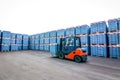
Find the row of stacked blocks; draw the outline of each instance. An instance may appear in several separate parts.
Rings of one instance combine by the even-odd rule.
[[[8,31],[0,31],[0,50],[3,52],[13,51],[22,50],[28,50],[28,41],[29,43],[28,39],[29,41],[29,36],[27,35],[18,34],[12,33]]]
[[[44,37],[46,33],[43,33],[37,35],[42,36],[41,38],[40,36],[40,44],[42,48],[38,49],[39,50],[44,50],[50,51],[51,50],[54,54],[55,50],[55,46],[53,45],[56,45],[60,43],[60,38],[62,38],[68,36],[75,36],[80,37],[81,44],[80,44],[82,48],[86,48],[86,50],[88,54],[88,55],[97,56],[108,57],[115,58],[119,58],[120,56],[120,28],[119,23],[120,25],[120,20],[118,19],[111,19],[113,20],[108,20],[108,26],[105,21],[102,21],[93,23],[92,22],[90,26],[86,25],[82,25],[78,26],[65,29],[57,30],[55,31],[47,32],[47,34],[49,33],[49,35],[46,39],[46,37]],[[47,42],[48,42],[47,44],[48,48],[46,49],[45,49],[46,43]]]
[[[80,44],[82,48],[86,48],[87,54],[90,55],[95,56],[99,56],[115,58],[120,58],[120,19],[110,19],[112,20],[108,20],[108,26],[105,21],[102,21],[93,23],[92,22],[90,26],[86,25],[82,25],[65,29],[58,30],[49,32],[41,33],[42,34],[29,35],[31,36],[26,35],[16,34],[8,32],[7,34],[4,34],[4,30],[2,33],[0,39],[1,37],[1,50],[3,50],[3,47],[5,51],[14,50],[20,50],[24,49],[29,50],[27,49],[34,50],[39,50],[50,51],[54,53],[56,52],[55,46],[54,45],[60,44],[60,38],[62,38],[68,36],[75,36],[79,37],[81,42]],[[8,34],[10,33],[11,35]],[[29,42],[28,40],[29,37]]]

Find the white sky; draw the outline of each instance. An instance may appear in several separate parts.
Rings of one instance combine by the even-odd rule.
[[[93,22],[96,22],[120,17],[120,0],[0,0],[0,30],[6,30],[17,33],[28,34],[33,34],[50,31],[54,30],[63,29],[69,27],[74,27],[78,25],[88,24],[88,25]]]

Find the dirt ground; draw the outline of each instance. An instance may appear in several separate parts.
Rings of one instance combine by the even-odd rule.
[[[67,60],[63,60],[56,58],[54,58],[50,57],[50,53],[49,52],[39,51],[34,51],[28,50],[30,51],[21,51],[11,52],[1,53],[0,51],[0,80],[120,80],[120,60],[118,59],[113,59],[100,57],[88,56],[88,61],[85,63],[77,63],[73,61]]]

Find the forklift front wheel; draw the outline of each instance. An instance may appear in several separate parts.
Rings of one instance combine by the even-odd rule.
[[[64,59],[65,58],[64,54],[60,52],[58,55],[58,56],[60,59]]]
[[[82,62],[82,58],[79,56],[75,56],[74,59],[74,61],[78,63]]]

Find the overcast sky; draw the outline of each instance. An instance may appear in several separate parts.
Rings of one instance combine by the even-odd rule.
[[[93,22],[101,21],[120,17],[120,0],[0,0],[0,29],[3,30],[7,30],[15,33],[32,34],[45,32],[55,30],[62,29],[70,27],[74,27],[78,25],[88,24],[88,25]]]

